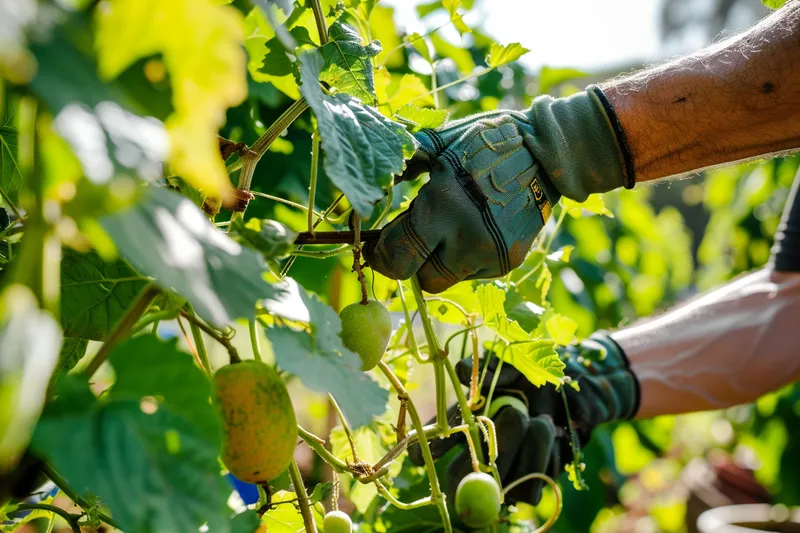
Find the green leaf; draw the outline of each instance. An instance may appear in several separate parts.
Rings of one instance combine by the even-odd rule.
[[[65,336],[96,340],[102,340],[113,328],[122,317],[149,280],[133,271],[123,260],[108,263],[95,253],[82,254],[70,249],[65,248],[63,252],[61,271],[61,306],[62,324]]]
[[[308,322],[312,334],[287,328],[270,328],[266,330],[267,337],[272,345],[277,364],[284,370],[299,377],[310,389],[333,395],[352,427],[359,427],[369,424],[373,418],[385,412],[388,393],[366,373],[360,371],[361,361],[357,355],[344,348],[340,338],[341,322],[336,312],[313,295],[308,295],[301,287],[300,296],[308,312]]]
[[[125,531],[172,533],[176,531],[196,531],[205,523],[211,531],[229,532],[232,527],[226,502],[230,489],[221,474],[217,459],[220,449],[219,435],[203,433],[181,414],[190,408],[174,402],[175,396],[165,399],[146,396],[135,398],[135,387],[128,385],[115,394],[114,387],[98,401],[94,399],[85,378],[67,376],[59,382],[57,398],[48,405],[36,429],[32,445],[35,452],[45,458],[81,496],[97,495]],[[184,356],[173,348],[173,353],[150,368],[142,367],[141,373],[150,372],[154,377],[139,391],[183,389],[182,399],[193,393],[182,382],[182,376],[169,372],[162,376],[161,367],[171,368],[172,360]],[[206,409],[212,417],[208,384],[193,394],[194,409]],[[133,359],[129,365],[136,365],[135,358],[143,354],[128,354]]]
[[[166,407],[174,414],[191,424],[211,442],[221,442],[222,429],[220,417],[209,401],[212,396],[211,382],[195,363],[192,356],[178,350],[176,340],[162,341],[152,335],[143,335],[131,339],[113,349],[109,360],[118,378],[110,391],[111,398],[118,400],[140,400],[146,397],[154,398],[159,408]]]
[[[57,370],[61,372],[65,372],[73,369],[84,356],[88,345],[88,339],[73,337],[65,337],[59,354]]]
[[[231,526],[231,533],[255,533],[261,524],[261,520],[256,512],[252,510],[248,510],[235,516],[232,521]]]
[[[169,138],[163,124],[155,118],[140,116],[150,111],[135,95],[118,83],[105,83],[98,78],[95,58],[83,52],[90,43],[91,32],[83,19],[77,15],[70,18],[67,24],[55,28],[50,39],[30,46],[38,64],[37,74],[30,84],[31,90],[44,100],[54,116],[53,126],[56,132],[67,141],[80,162],[84,175],[94,183],[107,183],[117,173],[124,173],[150,180],[161,177],[162,162],[168,155]]]
[[[415,32],[407,37],[406,42],[411,44],[416,51],[429,63],[433,63],[433,56],[432,51],[425,37]]]
[[[455,45],[442,38],[435,33],[429,37],[439,57],[452,59],[460,72],[465,75],[471,74],[475,68],[475,62],[470,51],[464,47]]]
[[[575,333],[577,329],[577,323],[573,320],[565,316],[556,313],[545,322],[545,326],[549,336],[559,345],[565,346],[573,342],[575,338]]]
[[[309,499],[312,504],[319,502],[323,502],[332,494],[333,490],[333,484],[328,482],[324,483],[319,483],[314,487],[313,491],[309,495]]]
[[[493,68],[507,64],[515,61],[531,50],[522,47],[520,43],[512,43],[506,46],[501,45],[497,43],[492,43],[490,47],[489,53],[486,58],[486,62],[490,68]]]
[[[384,190],[392,184],[392,176],[402,172],[405,165],[404,160],[413,154],[414,146],[412,138],[402,126],[387,119],[374,108],[364,105],[346,94],[325,95],[317,82],[324,60],[316,50],[300,53],[302,83],[301,90],[316,115],[322,137],[322,147],[325,153],[323,169],[337,187],[344,192],[356,211],[363,216],[368,216],[377,202],[384,197]]]
[[[581,218],[586,212],[590,215],[602,215],[610,218],[614,218],[613,213],[607,209],[601,194],[592,194],[583,202],[577,202],[562,196],[562,207],[567,210],[569,215],[575,218]]]
[[[326,82],[340,91],[347,93],[360,99],[368,105],[376,105],[376,98],[372,63],[371,59],[381,52],[381,45],[376,41],[362,45],[362,39],[357,30],[343,22],[341,17],[329,27],[329,42],[319,49],[325,62],[319,76],[320,81]]]
[[[762,3],[767,7],[771,9],[778,9],[782,7],[786,4],[787,0],[762,0]]]
[[[406,124],[409,130],[413,132],[423,129],[434,129],[440,127],[446,122],[449,115],[449,111],[429,108],[420,108],[412,104],[406,104],[395,113],[399,120]]]
[[[503,290],[492,284],[485,284],[478,287],[478,295],[484,319],[484,324],[497,333],[508,345],[500,349],[498,355],[504,361],[512,365],[524,375],[532,383],[537,386],[550,382],[557,386],[562,382],[564,364],[555,351],[553,342],[548,340],[541,340],[534,338],[529,334],[515,321],[508,319],[504,306],[506,296]]]
[[[568,68],[555,69],[544,65],[540,70],[538,80],[539,86],[538,90],[540,94],[546,94],[555,86],[574,79],[587,77],[588,74],[580,70]]]
[[[304,528],[303,518],[298,508],[290,504],[285,504],[281,505],[276,505],[262,516],[262,523],[266,525],[268,533],[301,533],[306,530]],[[297,496],[294,492],[286,491],[279,491],[273,494],[271,500],[272,504],[277,504],[283,502],[295,501]]]
[[[260,252],[268,262],[285,257],[293,248],[297,233],[280,223],[273,220],[252,218],[245,223],[240,219],[236,219],[230,230],[230,237],[241,244],[251,247]]]
[[[191,201],[172,191],[155,187],[148,187],[143,192],[143,198],[139,204],[122,212],[102,218],[100,222],[116,244],[121,255],[141,273],[152,277],[163,287],[174,290],[188,299],[202,319],[221,327],[238,317],[253,318],[256,302],[260,299],[276,296],[277,290],[261,278],[267,267],[261,255],[235,242],[213,226],[202,212]]]
[[[2,353],[2,363],[0,367],[0,471],[7,471],[20,458],[33,433],[35,425],[44,405],[49,381],[58,361],[59,348],[62,341],[62,333],[56,320],[48,313],[40,309],[33,293],[25,286],[15,284],[9,286],[0,296],[0,345]]]
[[[279,90],[293,100],[300,99],[300,92],[295,78],[291,71],[286,71],[279,75],[275,75],[265,72],[264,69],[270,70],[272,64],[283,65],[284,71],[289,64],[289,59],[283,46],[276,37],[274,31],[259,7],[254,7],[245,18],[245,25],[246,37],[244,43],[248,56],[247,68],[252,78],[259,83],[271,83]],[[268,7],[273,10],[273,15],[277,23],[283,23],[286,17],[276,4],[272,3]],[[265,58],[270,55],[269,61]]]
[[[13,202],[17,202],[17,195],[23,185],[23,178],[17,162],[17,133],[16,129],[6,124],[0,125],[0,190]]]
[[[515,321],[508,319],[504,306],[506,296],[503,290],[492,284],[485,284],[478,287],[477,292],[485,325],[492,329],[504,340],[508,342],[523,341],[531,340],[530,335]]]

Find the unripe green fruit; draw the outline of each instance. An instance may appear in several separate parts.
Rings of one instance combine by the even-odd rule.
[[[501,507],[501,493],[498,485],[493,477],[485,473],[473,472],[464,477],[459,484],[456,491],[455,502],[456,511],[463,523],[471,528],[488,528],[497,522]]]
[[[355,303],[346,307],[341,311],[340,316],[342,325],[341,338],[345,347],[359,355],[362,361],[361,370],[365,371],[374,368],[383,356],[391,336],[392,326],[390,314],[383,305],[376,301],[370,301],[366,304]]]
[[[351,533],[352,529],[352,522],[349,516],[343,512],[336,510],[327,513],[324,518],[323,525],[323,533]]]
[[[289,465],[292,460],[298,436],[296,419],[290,397],[283,381],[273,367],[259,361],[250,360],[222,367],[214,376],[218,402],[223,416],[225,435],[222,460],[231,473],[241,480],[251,483],[267,483],[282,473]]]

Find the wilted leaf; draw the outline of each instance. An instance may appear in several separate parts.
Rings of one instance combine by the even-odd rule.
[[[217,130],[224,122],[226,109],[241,102],[247,96],[243,26],[241,17],[236,9],[207,0],[115,0],[97,11],[97,50],[101,75],[107,79],[115,78],[137,60],[160,53],[170,75],[174,112],[166,121],[172,145],[170,162],[176,172],[193,185],[214,196],[231,189],[228,176],[217,149]]]
[[[377,202],[384,197],[384,189],[392,184],[392,176],[403,172],[405,159],[413,154],[414,146],[411,137],[403,127],[387,119],[375,109],[362,104],[348,95],[338,94],[331,96],[324,94],[317,81],[324,61],[318,51],[305,51],[300,56],[303,83],[301,89],[317,118],[322,138],[322,147],[325,153],[324,166],[326,173],[337,187],[343,191],[357,212],[363,216],[368,216]]]
[[[275,296],[278,291],[262,278],[267,267],[261,255],[235,242],[212,225],[199,208],[189,200],[169,190],[153,187],[147,187],[139,204],[122,212],[101,218],[101,224],[115,242],[121,255],[125,258],[141,273],[152,277],[163,287],[174,290],[188,299],[202,318],[221,327],[238,317],[254,318],[256,301]]]
[[[486,61],[490,68],[493,68],[507,64],[515,61],[531,50],[522,47],[520,43],[512,43],[506,46],[501,45],[497,43],[492,43],[490,47],[490,51],[486,58]]]
[[[61,266],[61,317],[64,334],[69,337],[76,337],[94,340],[102,340],[113,328],[122,317],[148,282],[148,278],[140,275],[134,271],[123,261],[108,263],[95,253],[82,254],[70,249],[64,249]]]
[[[48,383],[58,361],[58,355],[62,340],[62,333],[56,320],[47,312],[39,309],[35,296],[27,287],[15,284],[9,286],[0,296],[0,346],[2,350],[2,364],[0,370],[0,473],[5,472],[20,458],[33,433],[34,427],[45,403]]]
[[[362,39],[357,30],[343,22],[341,18],[331,25],[329,29],[329,42],[322,46],[319,50],[325,61],[319,77],[320,80],[329,84],[339,90],[361,99],[365,103],[369,105],[376,105],[376,101],[372,62],[372,58],[381,52],[381,45],[376,41],[366,44],[362,44]]]

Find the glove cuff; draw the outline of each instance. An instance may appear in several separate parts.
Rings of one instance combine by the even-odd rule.
[[[529,147],[546,172],[556,189],[564,196],[577,201],[584,201],[591,193],[601,193],[621,187],[632,188],[635,182],[634,168],[631,155],[625,135],[611,103],[599,87],[591,84],[586,90],[566,98],[555,99],[549,96],[541,96],[535,99],[528,113],[534,133]]]
[[[599,370],[604,373],[615,374],[614,378],[610,380],[615,389],[620,408],[615,417],[617,419],[626,420],[634,418],[639,409],[641,394],[639,381],[630,368],[630,363],[627,356],[621,346],[611,337],[609,332],[601,330],[592,334],[587,340],[597,342],[605,351],[605,356],[602,360],[595,364],[599,366]]]

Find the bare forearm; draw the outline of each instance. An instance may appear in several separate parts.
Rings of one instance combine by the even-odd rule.
[[[800,343],[800,330],[796,321],[800,315],[800,274],[775,272],[765,268],[732,282],[654,320],[615,332],[612,336],[625,351],[641,387],[641,403],[637,418],[723,408],[752,401],[764,394],[800,379],[800,359],[797,348]]]
[[[800,149],[800,0],[791,1],[745,33],[716,44],[696,54],[600,85],[616,111],[631,150],[637,181],[646,181],[669,176],[677,176],[713,166],[779,154]]]

